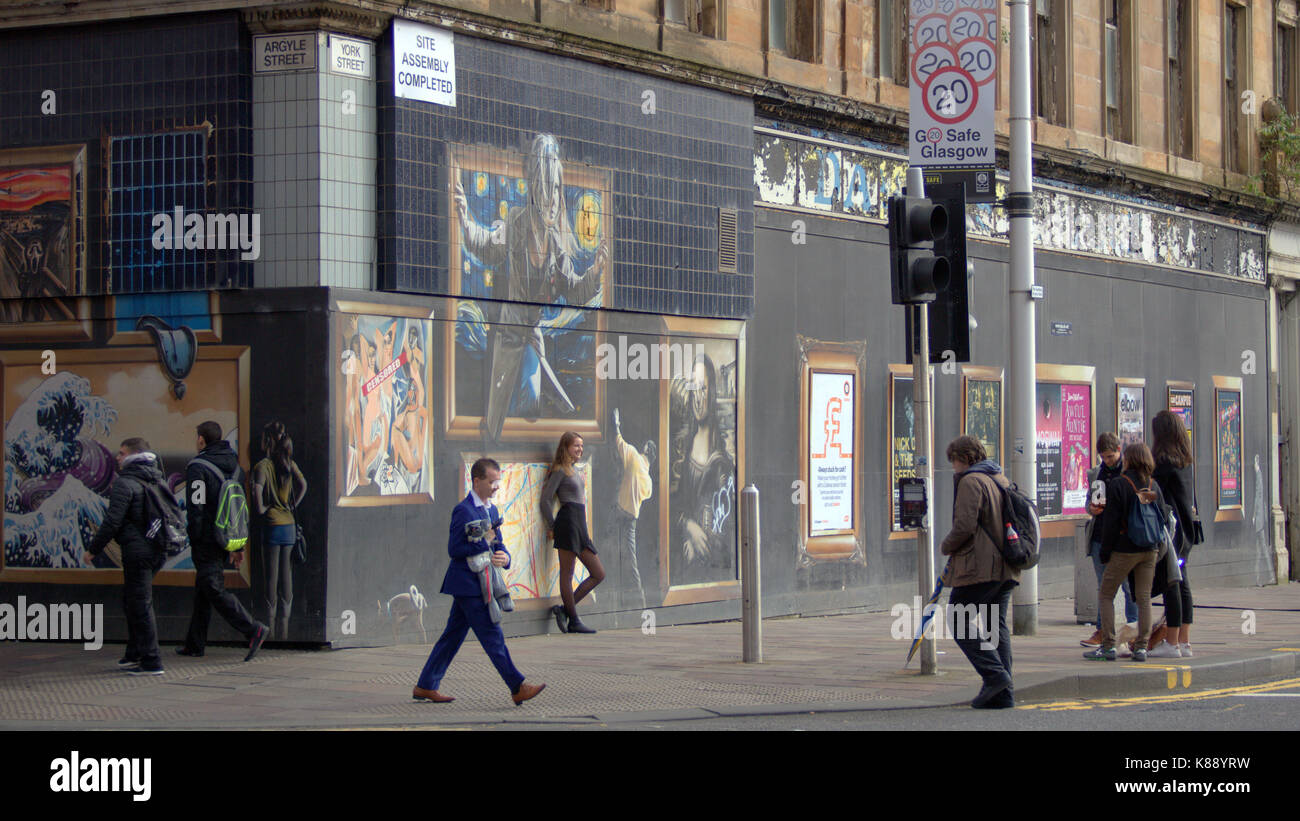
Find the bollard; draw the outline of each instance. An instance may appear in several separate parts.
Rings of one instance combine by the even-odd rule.
[[[762,663],[760,549],[759,510],[759,491],[752,483],[741,492],[740,511],[740,530],[743,642],[743,661],[747,663]]]

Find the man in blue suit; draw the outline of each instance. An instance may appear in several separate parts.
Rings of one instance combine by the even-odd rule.
[[[441,593],[453,595],[454,601],[447,625],[434,647],[413,691],[413,699],[442,703],[451,702],[455,698],[439,693],[438,687],[451,661],[461,646],[468,630],[472,629],[489,657],[509,688],[516,706],[538,695],[546,684],[529,684],[512,663],[500,627],[492,621],[478,578],[467,563],[467,558],[484,552],[490,542],[492,549],[491,563],[497,567],[508,568],[511,561],[500,534],[501,516],[490,500],[500,485],[500,464],[489,458],[480,458],[471,467],[472,488],[470,494],[455,507],[451,521],[448,546],[451,561],[441,588]],[[471,538],[471,533],[479,529],[473,524],[487,519],[491,526],[482,539]]]

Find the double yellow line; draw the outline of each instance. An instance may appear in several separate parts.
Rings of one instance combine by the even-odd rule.
[[[1049,711],[1086,710],[1096,708],[1112,708],[1129,706],[1201,701],[1238,695],[1265,693],[1284,689],[1300,687],[1300,677],[1260,684],[1195,692],[1185,692],[1118,699],[1102,699],[1063,701],[1022,705],[1019,709]],[[1190,670],[1184,669],[1185,687],[1190,686]],[[1176,675],[1177,668],[1167,668],[1171,679]],[[1152,665],[1131,665],[1149,667]]]

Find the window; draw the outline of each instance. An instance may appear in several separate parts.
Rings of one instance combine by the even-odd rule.
[[[1241,138],[1248,124],[1242,110],[1242,94],[1249,84],[1244,59],[1246,51],[1245,37],[1248,31],[1247,14],[1244,8],[1229,4],[1224,6],[1223,27],[1223,53],[1222,62],[1224,82],[1223,123],[1224,168],[1231,172],[1245,173],[1248,166],[1246,152],[1248,143]]]
[[[209,134],[206,128],[136,136],[112,137],[109,142],[109,226],[112,290],[116,293],[201,289],[213,287],[212,264],[230,254],[203,248],[173,247],[170,241],[161,249],[152,244],[155,231],[154,216],[161,214],[173,218],[178,208],[186,215],[206,215],[209,208]],[[174,226],[174,237],[184,233],[184,227]]]
[[[1067,0],[1036,0],[1034,56],[1035,64],[1033,79],[1035,87],[1035,108],[1037,115],[1050,123],[1063,126],[1068,125],[1069,110],[1068,93],[1070,86],[1069,56],[1071,51],[1071,43],[1067,30],[1070,13]]]
[[[1194,116],[1196,108],[1194,92],[1195,40],[1193,29],[1195,20],[1191,0],[1168,0],[1166,9],[1167,19],[1168,89],[1167,87],[1169,153],[1186,158],[1193,158],[1195,143]]]
[[[1104,0],[1104,12],[1105,16],[1103,49],[1104,73],[1105,136],[1118,141],[1132,142],[1132,53],[1131,42],[1132,24],[1130,0]]]
[[[722,0],[664,0],[664,21],[686,26],[689,31],[709,37],[723,39],[723,13],[725,8]]]
[[[1295,116],[1300,113],[1300,86],[1297,81],[1297,77],[1300,73],[1300,54],[1297,50],[1298,42],[1296,21],[1293,19],[1286,22],[1280,22],[1277,28],[1275,68],[1276,66],[1275,93],[1289,114]]]
[[[905,0],[879,0],[878,5],[877,37],[879,58],[878,76],[883,79],[888,79],[900,85],[909,85],[909,69],[908,4]]]
[[[768,49],[782,51],[790,58],[807,62],[821,62],[821,0],[768,0]]]

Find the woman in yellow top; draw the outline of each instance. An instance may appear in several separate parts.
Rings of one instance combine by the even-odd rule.
[[[295,510],[307,491],[306,481],[293,459],[293,444],[291,438],[285,435],[281,423],[268,424],[263,434],[263,450],[269,454],[255,466],[253,472],[253,500],[258,513],[264,517],[263,568],[266,586],[264,600],[268,615],[267,623],[273,627],[275,639],[286,640],[292,602],[292,572],[291,557],[296,537]]]

